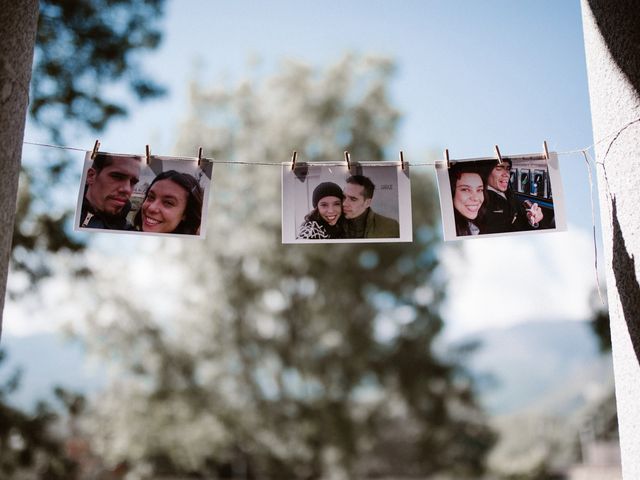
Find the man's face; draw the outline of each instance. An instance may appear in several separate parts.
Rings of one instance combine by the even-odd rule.
[[[500,165],[496,165],[493,169],[489,175],[488,180],[488,185],[497,190],[501,192],[506,192],[508,188],[509,184],[511,166],[508,162],[504,162]]]
[[[348,219],[352,219],[361,215],[371,204],[371,199],[365,199],[363,194],[364,190],[364,187],[360,185],[351,183],[347,183],[344,189],[345,198],[343,202],[343,210],[344,216]]]
[[[99,172],[92,168],[88,169],[87,180],[88,187],[86,197],[93,207],[98,211],[113,215],[120,213],[130,197],[133,191],[135,184],[139,181],[140,167],[140,160],[130,157],[116,158],[112,164],[104,168]]]

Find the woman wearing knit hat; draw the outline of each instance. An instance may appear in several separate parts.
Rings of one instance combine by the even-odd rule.
[[[305,216],[305,220],[299,230],[297,239],[329,239],[344,238],[344,230],[343,225],[344,219],[342,215],[342,203],[344,196],[341,188],[336,184],[332,182],[322,182],[314,189],[312,197],[313,210]]]

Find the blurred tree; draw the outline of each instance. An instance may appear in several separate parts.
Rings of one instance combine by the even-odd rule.
[[[584,419],[581,426],[580,438],[578,440],[583,453],[590,443],[605,441],[612,441],[617,442],[619,438],[618,419],[615,392],[613,388],[608,394],[594,402],[583,415]],[[591,303],[593,313],[590,322],[591,328],[597,339],[599,348],[602,355],[611,355],[612,344],[611,339],[610,321],[608,305],[601,302],[599,297],[594,291]],[[602,298],[607,299],[606,291]]]
[[[10,260],[12,233],[15,217],[16,196],[18,189],[18,183],[30,78],[38,11],[38,5],[36,0],[19,2],[4,2],[0,11],[0,76],[0,123],[3,127],[0,131],[0,148],[3,174],[0,178],[0,242],[0,331],[1,331],[8,267]]]
[[[56,143],[64,143],[65,138],[73,137],[79,129],[89,129],[96,132],[103,130],[112,119],[128,114],[127,106],[135,98],[143,100],[158,97],[164,90],[145,76],[138,63],[141,53],[157,48],[162,37],[157,23],[162,14],[165,0],[40,0],[40,8],[31,89],[30,113],[36,124],[45,130]],[[34,289],[38,280],[51,274],[50,253],[83,251],[84,240],[70,235],[70,224],[74,210],[61,205],[55,198],[71,184],[77,184],[77,176],[69,171],[69,158],[58,151],[42,151],[38,168],[22,168],[13,236],[11,269],[29,276],[29,288]],[[74,267],[79,274],[88,274],[86,266],[81,261]],[[13,289],[12,295],[20,293]]]
[[[157,282],[155,296],[135,293],[123,281],[115,264],[91,291],[89,302],[103,307],[91,313],[80,334],[89,346],[119,363],[123,370],[93,407],[87,426],[98,450],[111,462],[126,461],[148,477],[185,474],[223,478],[298,479],[345,479],[388,475],[413,476],[442,473],[458,478],[478,478],[484,471],[485,455],[495,440],[476,401],[473,381],[461,363],[463,352],[437,352],[436,339],[443,325],[438,311],[444,287],[437,260],[437,210],[433,184],[424,172],[413,175],[415,242],[396,244],[281,245],[280,237],[280,168],[272,166],[224,165],[216,168],[207,241],[167,241],[155,252],[147,242],[144,251]],[[291,61],[273,78],[247,81],[231,89],[191,87],[191,116],[182,128],[182,152],[202,144],[208,157],[247,162],[285,162],[294,148],[305,161],[342,158],[342,149],[350,150],[353,160],[384,160],[400,115],[389,102],[388,85],[395,66],[385,59],[347,57],[321,73]],[[133,301],[142,298],[148,310]]]
[[[28,413],[9,404],[6,398],[19,387],[20,372],[16,371],[0,388],[0,479],[23,479],[40,478],[50,480],[68,480],[76,477],[78,465],[66,454],[64,441],[56,430],[58,415],[44,402],[39,402],[34,413]],[[4,352],[0,351],[0,364],[5,360]]]
[[[31,92],[30,113],[37,123],[47,129],[56,141],[62,141],[66,132],[73,132],[72,128],[78,125],[100,132],[112,118],[126,115],[128,98],[115,99],[113,85],[121,85],[127,88],[139,99],[153,98],[163,93],[163,89],[145,76],[138,64],[139,56],[143,51],[155,49],[160,44],[161,34],[157,27],[157,21],[162,13],[164,0],[41,0]]]
[[[598,340],[600,351],[604,353],[611,352],[612,343],[611,342],[610,319],[609,314],[608,305],[602,305],[594,292],[592,295],[592,299],[591,303],[592,307],[593,315],[590,321],[591,327]],[[604,298],[607,298],[605,293]]]

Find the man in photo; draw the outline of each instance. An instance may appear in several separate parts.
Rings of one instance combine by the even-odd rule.
[[[87,172],[85,192],[82,205],[79,226],[83,228],[90,228],[120,230],[132,230],[132,225],[125,219],[131,208],[130,198],[133,192],[134,187],[139,180],[141,167],[139,158],[132,156],[119,156],[107,155],[98,153]]]
[[[485,223],[486,233],[501,233],[536,229],[543,218],[543,213],[538,204],[527,201],[521,202],[514,195],[510,187],[510,176],[512,165],[511,159],[503,159],[502,164],[497,161],[487,175],[487,193],[484,206],[486,210],[485,215]]]
[[[346,181],[346,185],[344,189],[343,214],[346,219],[345,224],[345,232],[347,238],[397,238],[400,236],[399,223],[395,220],[374,212],[370,207],[373,197],[375,186],[371,180],[367,177],[362,175],[352,175]]]

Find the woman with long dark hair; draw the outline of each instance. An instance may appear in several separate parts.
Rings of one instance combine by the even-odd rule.
[[[184,234],[195,235],[199,234],[201,220],[203,199],[203,191],[196,178],[189,174],[178,172],[174,170],[168,170],[157,175],[147,190],[141,207],[134,218],[134,227],[144,232]]]
[[[484,214],[485,184],[483,172],[479,167],[469,162],[464,162],[456,164],[450,168],[449,174],[453,205],[456,231],[457,236],[477,235],[484,232]]]

